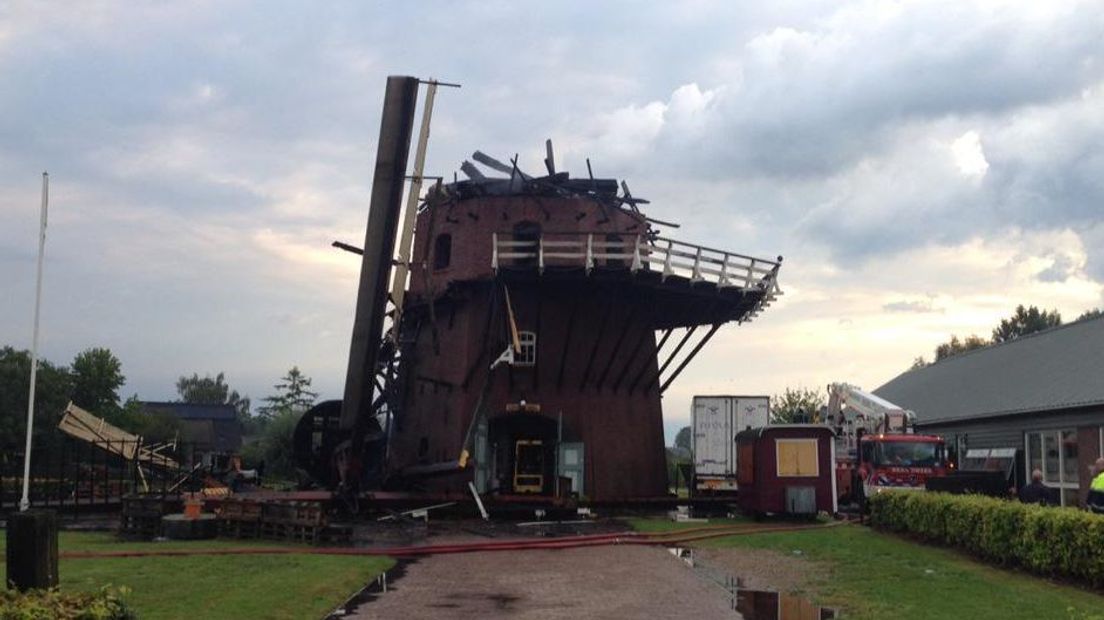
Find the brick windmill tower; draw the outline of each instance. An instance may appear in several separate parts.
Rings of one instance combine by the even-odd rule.
[[[468,179],[433,187],[416,213],[408,284],[392,314],[394,328],[385,336],[375,365],[381,384],[363,393],[376,395],[377,410],[358,406],[381,420],[368,434],[377,439],[371,459],[388,485],[431,491],[466,491],[469,483],[491,496],[574,494],[600,500],[657,497],[668,493],[660,397],[723,324],[748,322],[780,293],[777,281],[781,259],[766,260],[660,237],[656,226],[672,226],[646,217],[624,183],[612,179],[576,178],[556,169],[549,142],[545,175],[533,176],[478,152],[461,169]],[[345,405],[326,403],[331,412],[348,408],[348,384]],[[336,417],[315,416],[318,426]]]

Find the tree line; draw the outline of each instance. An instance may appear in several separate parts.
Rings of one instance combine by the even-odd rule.
[[[973,334],[960,339],[957,335],[952,335],[948,341],[937,346],[934,352],[934,363],[953,356],[990,345],[1006,342],[1050,328],[1062,325],[1061,314],[1056,310],[1041,310],[1035,306],[1026,307],[1022,304],[1017,306],[1012,315],[1001,321],[993,328],[990,339]],[[826,403],[824,392],[803,387],[787,387],[782,393],[772,396],[770,401],[771,423],[780,424],[811,421]],[[674,447],[691,450],[691,428],[687,426],[680,429],[674,440]],[[1104,316],[1104,310],[1096,308],[1081,313],[1077,321]],[[912,369],[922,368],[931,364],[921,356],[914,360]]]
[[[933,363],[970,351],[992,345],[1011,341],[1024,336],[1062,325],[1062,317],[1056,309],[1042,310],[1033,305],[1026,307],[1020,303],[1011,316],[1000,321],[992,330],[990,339],[974,334],[960,338],[953,334],[948,341],[940,344],[935,348]],[[1077,321],[1103,316],[1104,310],[1095,308],[1084,312],[1077,319]],[[912,369],[918,369],[930,365],[922,355],[913,361]]]
[[[78,353],[69,365],[57,364],[45,359],[38,359],[35,401],[35,440],[46,446],[56,445],[60,438],[55,429],[69,401],[116,426],[152,442],[169,441],[180,435],[181,423],[170,414],[145,410],[137,394],[123,400],[119,394],[126,381],[121,362],[107,347],[92,347]],[[299,416],[314,404],[319,395],[311,389],[312,380],[294,366],[273,385],[273,393],[263,399],[254,413],[251,398],[230,387],[224,373],[181,375],[175,383],[177,395],[176,402],[233,406],[247,438],[251,438],[242,449],[247,463],[264,461],[268,470],[279,475],[292,475],[291,437]],[[0,350],[0,450],[22,446],[25,434],[31,363],[29,351],[3,346]]]

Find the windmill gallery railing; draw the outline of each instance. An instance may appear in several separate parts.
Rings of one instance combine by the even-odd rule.
[[[596,269],[626,269],[635,274],[641,271],[659,273],[662,281],[672,277],[683,278],[691,283],[708,282],[720,288],[737,287],[747,290],[765,291],[769,300],[780,294],[777,281],[781,260],[773,261],[686,243],[662,237],[649,238],[642,235],[614,235],[602,233],[543,233],[533,238],[522,238],[510,233],[494,233],[493,238],[492,266],[494,270],[523,268],[536,269],[540,273],[553,268],[583,268],[588,275]]]

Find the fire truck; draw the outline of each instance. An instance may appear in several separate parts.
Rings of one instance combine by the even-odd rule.
[[[866,498],[885,489],[923,490],[929,478],[945,476],[948,472],[943,438],[935,435],[915,434],[914,413],[852,385],[844,383],[834,383],[828,386],[829,396],[825,422],[836,431],[836,469],[837,487],[841,502],[853,502],[863,506]]]

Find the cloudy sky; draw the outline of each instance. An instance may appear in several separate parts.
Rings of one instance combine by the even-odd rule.
[[[1104,3],[689,2],[683,3],[483,3],[86,2],[71,6],[10,0],[0,6],[0,344],[30,347],[40,174],[51,173],[51,210],[43,317],[42,354],[62,363],[87,346],[109,346],[123,361],[127,395],[168,400],[181,373],[226,371],[232,386],[258,399],[289,366],[298,364],[327,398],[340,395],[359,263],[328,243],[362,239],[385,75],[404,74],[461,82],[438,96],[426,173],[450,176],[475,148],[539,171],[545,137],[553,139],[561,166],[581,173],[589,155],[598,175],[627,178],[635,194],[651,198],[651,216],[683,222],[677,238],[754,255],[784,255],[784,298],[750,325],[725,327],[665,397],[668,434],[685,422],[694,393],[765,393],[844,380],[873,389],[953,334],[985,334],[1019,302],[1058,309],[1068,320],[1104,301]]]

